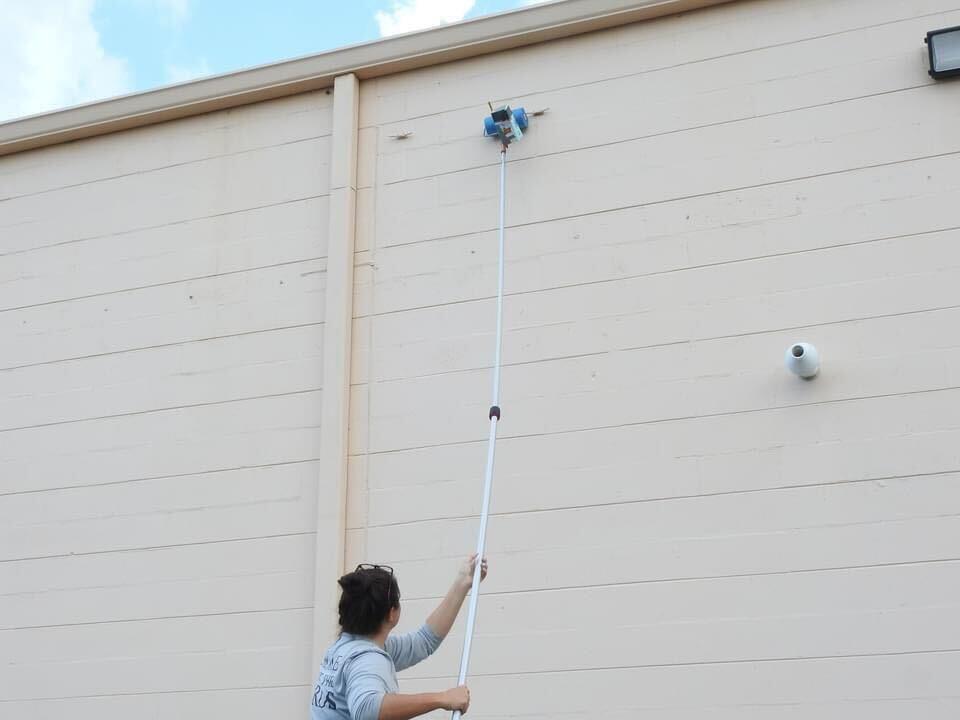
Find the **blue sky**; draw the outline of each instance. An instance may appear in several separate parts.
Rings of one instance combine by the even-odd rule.
[[[0,0],[3,17],[0,33],[0,121],[211,74],[216,74],[374,39],[532,4],[533,0],[319,0],[55,0]]]

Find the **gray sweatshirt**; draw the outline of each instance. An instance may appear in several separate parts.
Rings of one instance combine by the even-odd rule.
[[[430,655],[439,647],[441,640],[425,623],[416,632],[399,636],[389,636],[383,649],[362,636],[343,633],[325,654],[311,700],[311,720],[378,720],[381,705],[385,694],[399,692],[396,673],[420,662]]]

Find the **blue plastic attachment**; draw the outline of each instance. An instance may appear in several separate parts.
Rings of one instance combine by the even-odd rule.
[[[516,140],[522,139],[523,131],[527,129],[529,121],[525,108],[512,109],[508,106],[503,106],[484,118],[484,134],[488,137],[497,137],[505,146]]]
[[[514,110],[513,113],[515,120],[521,129],[522,130],[527,130],[529,122],[527,114],[524,108],[521,107]]]

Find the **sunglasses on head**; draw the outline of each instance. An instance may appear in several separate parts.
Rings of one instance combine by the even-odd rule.
[[[363,563],[358,565],[355,572],[380,571],[387,572],[392,578],[394,574],[393,568],[385,565],[369,564]],[[392,593],[390,588],[388,587],[386,592],[388,602],[390,602]],[[396,602],[399,603],[399,592],[397,595]]]

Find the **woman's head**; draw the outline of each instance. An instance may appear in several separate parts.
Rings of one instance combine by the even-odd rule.
[[[385,622],[392,627],[399,620],[400,594],[398,585],[391,568],[385,566],[359,565],[356,570],[341,577],[338,583],[342,590],[339,605],[339,622],[343,632],[359,635],[373,635],[379,631]]]

